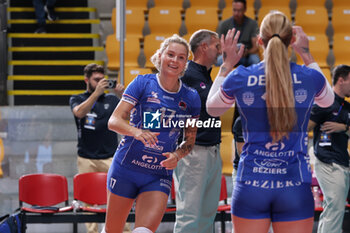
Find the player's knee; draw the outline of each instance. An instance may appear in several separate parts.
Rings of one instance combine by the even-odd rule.
[[[153,233],[151,230],[145,227],[139,227],[135,228],[132,232],[133,233]]]

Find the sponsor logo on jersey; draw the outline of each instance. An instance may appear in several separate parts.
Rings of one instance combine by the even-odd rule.
[[[173,101],[174,101],[174,98],[166,95],[163,95],[163,99],[167,99]]]
[[[245,183],[243,184],[248,185],[255,187],[258,187],[268,189],[274,189],[299,186],[302,184],[300,181],[294,181],[288,180],[284,181],[272,180],[247,180],[243,182]]]
[[[295,98],[296,102],[300,103],[300,104],[304,102],[307,98],[307,91],[304,89],[299,89],[295,91]]]
[[[283,150],[285,148],[285,144],[283,142],[279,142],[273,143],[269,142],[265,144],[265,148],[269,150],[275,151],[279,150]]]
[[[184,101],[180,101],[179,104],[179,108],[184,111],[187,109],[187,105]]]
[[[254,93],[252,92],[245,92],[242,94],[242,98],[244,103],[245,104],[249,106],[253,104],[254,102]]]
[[[287,161],[282,160],[278,159],[264,159],[262,160],[254,159],[254,163],[259,167],[253,167],[253,173],[266,174],[285,174],[287,173],[287,169],[286,166],[288,165]]]
[[[151,97],[149,97],[147,98],[147,102],[151,102],[160,104],[160,100],[158,98],[158,93],[153,91],[151,93]]]
[[[142,160],[148,163],[157,163],[158,159],[155,157],[147,155],[143,155],[142,158]]]

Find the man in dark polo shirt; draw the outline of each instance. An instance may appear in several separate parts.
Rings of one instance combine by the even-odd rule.
[[[97,172],[108,172],[113,156],[118,145],[118,139],[116,133],[108,129],[107,124],[110,117],[118,103],[120,98],[113,94],[104,94],[105,90],[110,89],[109,87],[108,80],[104,78],[104,69],[102,66],[95,64],[89,64],[84,69],[85,83],[86,81],[87,88],[86,92],[78,95],[73,95],[70,99],[70,104],[74,117],[78,133],[78,157],[77,159],[78,173]],[[98,231],[96,223],[86,223],[88,233],[97,233]],[[121,94],[124,88],[122,84],[117,84],[114,88],[114,92]]]
[[[197,133],[195,145],[191,153],[179,161],[174,173],[174,182],[177,190],[176,203],[176,222],[174,228],[174,232],[179,233],[187,233],[191,232],[202,233],[212,233],[213,229],[214,219],[216,215],[220,193],[222,164],[219,145],[221,141],[221,127],[208,127],[210,128],[199,127]],[[213,83],[210,74],[212,65],[216,62],[218,56],[221,52],[221,46],[217,33],[207,30],[199,30],[192,34],[189,42],[191,50],[193,54],[193,60],[188,62],[188,68],[185,74],[181,79],[183,83],[197,90],[201,99],[201,109],[199,121],[207,121],[205,120],[219,121],[219,118],[211,117],[206,111],[206,102],[209,91]]]
[[[319,183],[324,196],[323,211],[320,216],[318,228],[318,233],[342,233],[342,223],[345,210],[345,202],[348,194],[350,177],[349,176],[349,155],[347,150],[348,146],[350,118],[350,104],[343,99],[350,96],[350,66],[341,65],[334,68],[332,73],[333,85],[333,90],[335,94],[335,100],[332,106],[328,108],[321,108],[315,104],[312,109],[310,120],[308,127],[309,130],[314,129],[314,151],[316,156],[315,167],[315,171],[316,177]]]

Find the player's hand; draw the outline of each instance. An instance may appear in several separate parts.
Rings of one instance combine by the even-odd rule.
[[[242,57],[245,50],[245,46],[242,44],[238,50],[238,48],[237,43],[238,45],[238,40],[240,35],[240,31],[235,32],[237,31],[234,29],[232,29],[227,32],[226,36],[222,35],[221,38],[221,45],[223,57],[223,63],[227,63],[229,67],[234,67],[239,61]]]
[[[100,80],[97,84],[96,89],[95,87],[95,92],[100,95],[102,95],[107,88],[108,86],[108,80],[103,78],[103,79]]]
[[[297,53],[300,55],[303,53],[308,53],[310,52],[309,47],[309,40],[307,36],[303,30],[302,27],[298,26],[293,26],[293,34],[295,38],[294,44],[293,42],[291,45],[292,47],[295,51]]]
[[[140,141],[146,146],[150,145],[151,146],[156,145],[158,143],[158,139],[157,136],[161,133],[157,132],[153,132],[146,130],[138,129],[138,130],[134,136],[134,138]]]
[[[159,164],[162,166],[166,168],[166,170],[172,170],[176,168],[178,162],[178,158],[174,153],[170,152],[166,152],[162,154],[164,156],[168,158],[164,160]]]
[[[345,125],[342,123],[327,121],[323,123],[320,128],[321,131],[325,131],[326,133],[343,132],[345,129]]]
[[[120,97],[121,97],[125,89],[124,85],[123,85],[119,83],[117,83],[115,88],[114,89],[115,94]]]

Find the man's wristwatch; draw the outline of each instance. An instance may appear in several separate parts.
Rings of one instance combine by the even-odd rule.
[[[346,124],[346,127],[345,132],[348,132],[349,128],[349,125]]]

